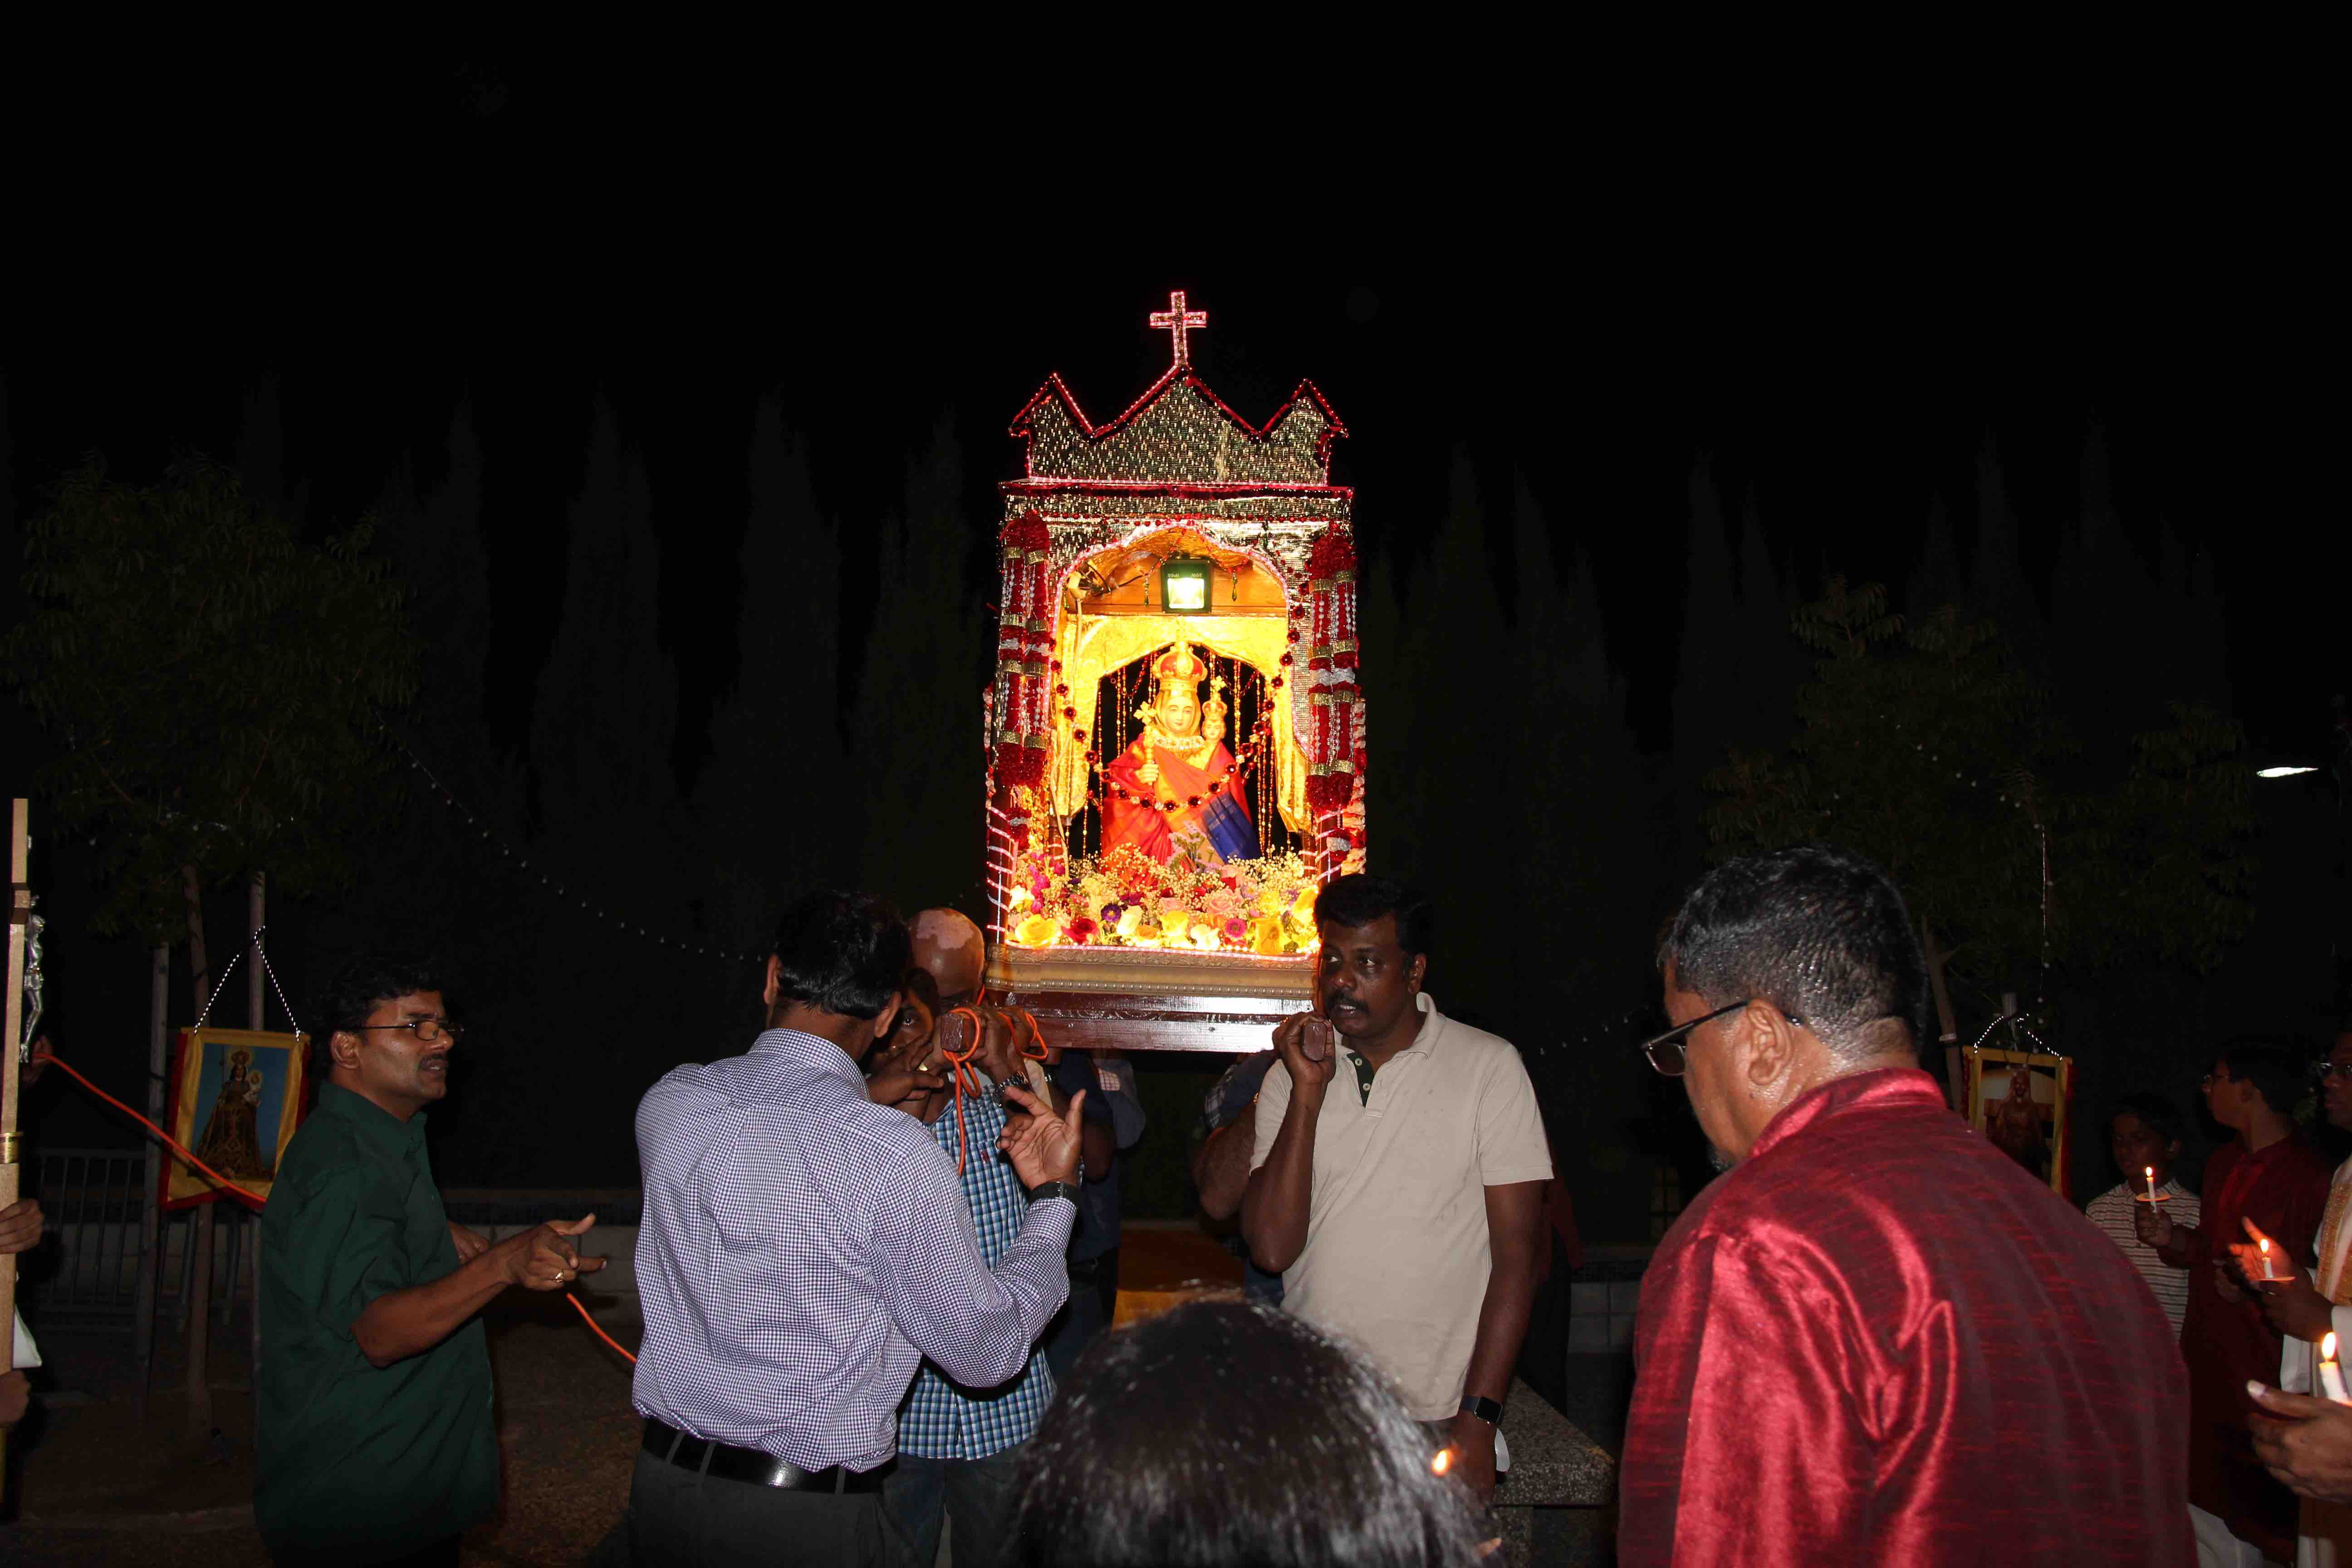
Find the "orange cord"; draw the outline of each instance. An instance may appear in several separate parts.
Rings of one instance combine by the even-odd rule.
[[[225,1191],[249,1202],[257,1210],[267,1203],[262,1195],[242,1186],[208,1165],[145,1116],[95,1085],[79,1071],[46,1050],[32,1057],[32,1062],[56,1065],[99,1099],[132,1118],[188,1163]]]
[[[565,1299],[572,1304],[593,1332],[608,1346],[634,1365],[638,1358],[610,1337],[594,1321],[585,1306],[571,1290],[565,1290]]]
[[[131,1118],[201,1173],[228,1193],[248,1201],[257,1210],[267,1205],[265,1197],[239,1185],[208,1165],[139,1111],[96,1086],[80,1072],[48,1051],[37,1053],[30,1060],[56,1066],[100,1100]],[[596,1336],[634,1365],[637,1357],[612,1339],[593,1318],[583,1302],[569,1289],[564,1296]]]
[[[950,1010],[948,1016],[964,1016],[972,1021],[972,1038],[970,1047],[961,1054],[942,1047],[940,1054],[950,1063],[959,1148],[957,1170],[960,1178],[963,1173],[968,1157],[968,1134],[964,1108],[967,1071],[976,1071],[970,1067],[979,1052],[984,1037],[985,1026],[978,1013],[971,1007],[959,1006]],[[971,1092],[979,1093],[979,1084],[975,1080]]]

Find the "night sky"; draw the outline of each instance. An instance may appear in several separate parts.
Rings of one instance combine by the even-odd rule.
[[[1351,428],[1336,461],[1371,548],[1413,554],[1435,525],[1458,447],[1496,497],[1521,472],[1558,534],[1589,551],[1641,740],[1664,744],[1678,643],[1688,476],[1708,458],[1728,517],[1752,503],[1772,553],[1810,584],[1825,569],[1902,584],[1932,506],[1948,508],[1966,562],[1979,452],[1998,449],[2032,574],[2076,512],[2085,442],[2105,441],[2116,516],[2147,552],[2164,523],[2214,558],[2227,605],[2234,711],[2265,752],[2324,748],[2329,694],[2345,683],[2335,599],[2339,441],[2301,206],[2273,199],[2291,170],[2228,171],[2214,146],[2183,163],[2184,127],[2074,150],[1857,147],[1735,138],[1719,157],[1459,135],[1339,151],[1302,190],[1286,162],[1218,184],[1203,155],[1146,195],[1111,166],[1168,162],[1157,137],[1056,162],[1035,142],[817,137],[823,115],[670,75],[627,89],[608,70],[423,57],[290,84],[254,66],[110,77],[101,105],[70,73],[26,85],[15,111],[49,126],[42,174],[16,205],[26,275],[1,349],[9,485],[19,518],[86,449],[143,477],[182,446],[284,469],[289,504],[313,527],[358,515],[404,461],[429,486],[461,399],[481,431],[499,626],[493,717],[519,735],[561,597],[564,518],[599,396],[646,457],[664,539],[665,636],[679,659],[689,731],[732,674],[733,584],[754,405],[772,393],[811,442],[824,505],[852,523],[889,507],[905,461],[946,421],[962,447],[976,540],[997,518],[993,482],[1018,470],[1005,422],[1055,368],[1097,420],[1111,416],[1166,363],[1166,338],[1143,323],[1174,287],[1211,314],[1195,358],[1208,382],[1253,420],[1312,376]]]

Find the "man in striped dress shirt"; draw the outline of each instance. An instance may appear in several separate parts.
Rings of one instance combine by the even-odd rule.
[[[2162,1095],[2137,1092],[2121,1097],[2109,1124],[2111,1157],[2126,1180],[2086,1205],[2086,1215],[2125,1253],[2146,1280],[2178,1338],[2187,1307],[2190,1271],[2170,1267],[2137,1233],[2134,1209],[2145,1206],[2150,1170],[2164,1214],[2179,1225],[2197,1226],[2202,1217],[2200,1198],[2180,1185],[2171,1173],[2182,1149],[2183,1117],[2176,1106]]]
[[[1079,1115],[1024,1117],[1000,1140],[1029,1198],[1018,1236],[992,1268],[984,1257],[951,1160],[920,1122],[869,1099],[857,1064],[891,1026],[910,952],[907,931],[888,906],[865,895],[813,894],[785,911],[766,972],[767,1027],[746,1055],[675,1069],[646,1093],[636,1116],[645,1201],[636,1261],[645,1325],[633,1399],[647,1427],[633,1477],[629,1537],[639,1564],[877,1563],[883,1548],[877,1494],[897,1444],[897,1408],[924,1357],[970,1387],[990,1388],[1023,1373],[1039,1332],[1067,1295],[1063,1256],[1076,1215]]]

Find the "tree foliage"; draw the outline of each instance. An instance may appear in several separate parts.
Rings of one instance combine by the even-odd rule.
[[[95,458],[65,479],[51,507],[26,530],[26,616],[5,639],[5,674],[58,742],[42,781],[60,831],[97,842],[108,879],[97,924],[164,942],[184,919],[183,868],[210,886],[267,869],[276,889],[297,896],[346,879],[352,839],[384,809],[387,761],[378,720],[412,698],[417,657],[398,588],[369,550],[373,524],[365,521],[311,547],[247,498],[234,471],[189,456],[152,488],[118,483]]]
[[[2056,712],[2049,689],[2013,658],[1998,626],[1946,605],[1908,622],[1890,611],[1885,588],[1832,578],[1822,597],[1798,608],[1790,629],[1816,657],[1812,678],[1797,694],[1798,735],[1786,754],[1736,750],[1704,782],[1716,799],[1706,813],[1707,837],[1719,857],[1810,840],[1836,840],[1885,866],[1953,960],[1953,972],[1985,989],[2030,991],[2045,963],[2090,966],[2151,958],[2210,972],[2252,921],[2252,860],[2242,842],[2252,827],[2239,729],[2201,705],[2173,704],[2168,728],[2134,737],[2128,757],[2089,756]]]

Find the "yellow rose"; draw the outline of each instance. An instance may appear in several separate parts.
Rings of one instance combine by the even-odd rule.
[[[1310,927],[1315,924],[1315,911],[1318,890],[1313,885],[1300,889],[1293,911],[1296,918]]]
[[[1278,916],[1268,915],[1251,920],[1251,945],[1254,951],[1261,955],[1280,956],[1284,947],[1281,921]]]
[[[1278,916],[1284,908],[1285,899],[1280,888],[1269,886],[1261,889],[1257,896],[1257,907],[1265,915]]]
[[[1017,944],[1027,946],[1049,946],[1056,940],[1057,929],[1053,918],[1043,915],[1035,915],[1023,921],[1015,930],[1014,940]]]
[[[1118,934],[1124,939],[1132,939],[1138,935],[1145,914],[1140,906],[1129,906],[1122,911],[1117,925]]]

